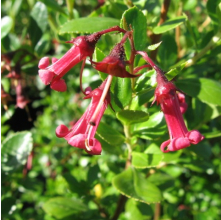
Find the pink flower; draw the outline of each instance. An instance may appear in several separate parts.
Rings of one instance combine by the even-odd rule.
[[[96,139],[94,138],[97,128],[106,108],[109,103],[110,105],[110,96],[108,92],[106,96],[97,115],[96,114],[95,120],[91,121],[95,111],[96,111],[98,105],[102,95],[106,82],[105,80],[100,87],[92,91],[91,90],[87,88],[86,90],[86,94],[85,99],[87,99],[91,98],[91,102],[84,114],[82,116],[74,125],[70,130],[64,125],[61,125],[57,127],[56,131],[56,135],[57,137],[66,139],[70,145],[78,148],[85,149],[89,154],[96,155],[100,155],[102,150],[100,142]]]
[[[46,85],[51,84],[50,87],[55,90],[58,91],[62,92],[66,91],[67,87],[65,82],[62,78],[70,69],[83,60],[86,59],[87,56],[91,57],[94,51],[95,45],[100,37],[101,35],[99,32],[94,34],[86,36],[80,36],[70,41],[67,42],[69,43],[73,43],[74,45],[64,56],[59,59],[52,58],[52,65],[50,65],[50,61],[48,57],[43,57],[39,62],[38,68],[39,67],[40,68],[39,72],[39,76],[44,84]]]
[[[157,104],[160,104],[165,117],[169,132],[170,139],[162,143],[160,148],[164,152],[174,151],[182,149],[188,147],[192,144],[197,144],[205,138],[200,132],[196,130],[188,131],[183,119],[182,114],[186,111],[187,107],[185,100],[185,96],[176,92],[180,90],[178,90],[173,83],[168,81],[163,72],[151,59],[146,52],[140,51],[136,51],[136,53],[141,55],[144,59],[146,61],[150,64],[157,74],[157,86],[155,91],[155,95],[153,103],[157,100]]]
[[[172,82],[169,82],[164,75],[162,71],[159,68],[157,71],[157,81],[158,85],[155,91],[155,97],[154,101],[157,101],[157,105],[160,103],[162,111],[164,112],[165,117],[169,132],[170,139],[166,141],[161,144],[161,150],[164,152],[174,151],[182,149],[188,147],[192,144],[197,144],[205,138],[200,132],[196,130],[188,131],[183,119],[181,111],[183,112],[188,107],[185,103],[185,97],[177,94],[177,89]],[[179,95],[179,100],[178,98]]]
[[[126,71],[125,52],[124,50],[123,43],[118,43],[113,49],[109,55],[102,60],[104,61],[98,62],[92,62],[93,67],[97,70],[110,75],[119,77],[123,78],[127,77],[128,78],[132,78],[140,76],[141,75],[133,75]]]

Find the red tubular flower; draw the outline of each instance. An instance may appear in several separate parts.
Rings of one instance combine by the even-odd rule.
[[[87,94],[84,99],[88,99],[91,98],[91,102],[87,109],[80,119],[74,125],[70,130],[64,125],[61,125],[57,127],[56,131],[56,135],[57,137],[66,139],[70,145],[78,148],[85,149],[89,154],[96,155],[100,155],[102,150],[100,142],[96,139],[94,138],[97,128],[106,108],[107,108],[108,104],[110,104],[110,96],[108,92],[95,119],[93,122],[91,120],[94,113],[95,112],[101,98],[106,82],[105,80],[100,87],[92,91],[88,89],[86,89],[86,94]]]
[[[204,139],[204,136],[200,134],[200,132],[196,130],[188,131],[183,119],[181,111],[183,112],[187,107],[183,101],[182,101],[180,105],[178,97],[177,89],[172,82],[169,82],[160,70],[157,73],[157,81],[158,85],[155,91],[155,97],[154,101],[156,100],[161,106],[161,108],[164,113],[170,136],[170,140],[165,141],[161,145],[161,150],[164,152],[174,151],[182,149],[188,147],[192,144],[197,144]],[[182,100],[183,96],[179,99]]]
[[[87,56],[91,57],[94,51],[95,45],[101,36],[99,32],[88,36],[80,36],[70,41],[67,42],[69,43],[73,43],[74,45],[63,57],[57,60],[53,59],[52,61],[52,65],[49,66],[50,62],[48,57],[43,57],[39,62],[39,75],[42,81],[45,85],[51,84],[50,87],[55,90],[61,92],[66,91],[67,87],[65,82],[62,78],[70,69],[83,60],[86,59]]]
[[[174,151],[182,149],[188,147],[192,144],[197,144],[205,138],[200,132],[196,130],[188,131],[183,119],[182,114],[187,110],[187,105],[185,102],[185,96],[177,94],[178,90],[172,82],[168,81],[163,72],[149,57],[146,52],[140,51],[135,52],[141,55],[152,67],[156,71],[157,75],[157,86],[155,91],[155,95],[153,103],[157,100],[157,104],[160,104],[165,117],[169,132],[170,139],[162,143],[160,148],[164,152]]]
[[[126,71],[125,52],[124,50],[123,43],[118,43],[113,49],[110,54],[110,55],[104,58],[103,61],[99,62],[92,62],[92,66],[97,70],[108,74],[114,76],[120,77],[123,78],[127,77],[128,78],[132,78],[140,76],[141,75],[133,75]]]

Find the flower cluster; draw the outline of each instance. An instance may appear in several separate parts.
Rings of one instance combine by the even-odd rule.
[[[52,58],[51,66],[49,57],[42,58],[39,62],[39,76],[45,85],[50,85],[51,89],[61,92],[67,91],[67,87],[65,82],[62,78],[69,70],[77,64],[82,61],[82,66],[80,76],[80,80],[87,56],[89,58],[92,66],[97,70],[108,74],[106,80],[97,88],[93,90],[89,87],[84,90],[81,85],[81,89],[85,96],[84,99],[91,99],[91,102],[82,117],[69,129],[64,125],[59,125],[56,130],[56,136],[60,138],[64,138],[71,146],[83,149],[88,153],[94,155],[101,155],[102,149],[100,142],[95,138],[95,134],[100,121],[108,105],[111,106],[110,93],[110,87],[113,77],[130,78],[134,78],[139,76],[138,71],[146,67],[151,67],[156,71],[157,75],[156,79],[157,83],[153,103],[156,101],[160,105],[165,117],[169,132],[170,139],[162,143],[160,148],[164,152],[174,151],[188,147],[192,144],[196,144],[205,138],[196,130],[188,131],[183,119],[182,114],[184,114],[188,107],[185,101],[185,97],[181,90],[180,92],[171,81],[168,81],[163,72],[148,56],[144,51],[135,51],[133,40],[133,31],[126,31],[117,26],[86,36],[80,36],[68,42],[74,44],[64,56],[59,59]],[[124,34],[122,39],[112,50],[109,55],[99,62],[92,61],[92,57],[96,44],[102,35],[113,31],[117,31]],[[133,62],[136,55],[141,55],[148,64],[140,67],[133,68]],[[131,55],[128,61],[125,60],[124,44],[128,38],[131,46]],[[130,73],[125,67],[129,65]]]

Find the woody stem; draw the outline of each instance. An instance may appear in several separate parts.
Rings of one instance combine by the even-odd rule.
[[[109,90],[113,77],[114,76],[109,75],[107,78],[107,79],[102,95],[97,106],[95,111],[94,112],[93,116],[91,117],[90,124],[92,125],[96,125],[95,120],[96,122],[97,115],[98,115],[103,104]]]

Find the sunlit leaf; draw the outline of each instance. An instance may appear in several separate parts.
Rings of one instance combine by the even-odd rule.
[[[101,18],[102,17],[87,17],[83,18],[80,18],[69,21],[63,25],[60,29],[60,34],[71,33],[92,33],[100,31],[104,29],[110,28],[110,27],[119,25],[119,20],[117,19],[105,17]]]
[[[160,34],[168,31],[175,28],[180,25],[186,20],[186,16],[180,16],[172,19],[170,19],[166,21],[161,25],[160,26],[156,26],[153,30],[154,33],[156,34]]]
[[[162,199],[160,190],[153,184],[143,177],[141,173],[138,172],[135,168],[131,167],[114,177],[113,182],[113,184],[119,192],[126,196],[130,198],[132,198],[138,201],[146,203],[155,203],[160,202],[161,198]]]
[[[32,134],[29,132],[20,132],[14,134],[6,139],[5,140],[2,144],[1,154],[2,170],[6,172],[14,171],[18,168],[26,163],[33,146]]]
[[[75,214],[81,213],[82,212],[87,211],[87,206],[82,203],[81,200],[62,197],[57,197],[50,199],[42,205],[45,212],[59,219]]]

